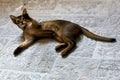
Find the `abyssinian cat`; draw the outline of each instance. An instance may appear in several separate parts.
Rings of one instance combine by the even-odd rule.
[[[31,45],[38,39],[43,38],[41,37],[53,38],[60,42],[60,44],[55,47],[56,52],[57,51],[61,51],[61,55],[63,58],[67,57],[76,45],[76,38],[80,35],[84,35],[88,37],[89,38],[100,41],[107,42],[116,42],[116,39],[114,38],[109,38],[100,36],[95,34],[80,26],[79,25],[69,21],[63,20],[54,20],[50,21],[38,22],[29,16],[27,12],[26,8],[22,7],[22,15],[15,17],[17,16],[10,15],[11,20],[12,18],[13,23],[14,23],[20,28],[23,30],[23,34],[25,41],[18,46],[14,52],[14,56],[17,56],[18,55],[27,48]]]

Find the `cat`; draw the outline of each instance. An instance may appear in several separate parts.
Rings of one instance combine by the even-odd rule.
[[[10,15],[10,17],[14,24],[15,24],[20,28],[23,30],[23,35],[25,39],[25,41],[18,46],[15,50],[14,52],[14,56],[17,56],[18,55],[27,48],[35,42],[36,42],[36,40],[41,38],[43,37],[52,38],[60,42],[60,44],[55,47],[56,52],[57,51],[61,51],[61,55],[64,59],[65,58],[69,55],[76,45],[76,38],[80,36],[78,35],[84,35],[89,38],[99,41],[106,42],[116,42],[116,39],[114,38],[109,38],[100,36],[95,34],[84,28],[79,25],[69,21],[63,20],[55,20],[39,22],[30,17],[28,13],[27,12],[26,8],[24,8],[22,9],[22,13],[21,15],[16,17],[17,16]]]

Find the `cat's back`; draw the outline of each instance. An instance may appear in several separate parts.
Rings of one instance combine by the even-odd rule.
[[[72,23],[72,22],[65,20],[52,20],[48,21],[39,22],[42,24],[55,24],[60,25],[64,25]]]

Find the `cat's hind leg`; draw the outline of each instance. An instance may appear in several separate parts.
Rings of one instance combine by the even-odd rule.
[[[65,43],[66,45],[67,43],[67,47],[66,48],[62,50],[61,55],[63,58],[67,57],[70,53],[75,47],[76,46],[76,42],[73,40],[65,36],[62,36],[63,40]]]
[[[66,43],[61,43],[55,47],[55,49],[58,53],[59,52],[68,46],[67,45]]]

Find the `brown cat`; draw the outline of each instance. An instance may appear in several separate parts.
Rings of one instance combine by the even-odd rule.
[[[57,51],[61,51],[61,55],[63,58],[68,56],[71,51],[76,45],[76,40],[75,40],[78,36],[82,34],[88,37],[89,38],[100,41],[107,42],[116,42],[116,39],[114,38],[108,38],[96,35],[97,34],[94,34],[86,29],[76,24],[69,21],[61,20],[56,20],[40,22],[40,23],[30,17],[27,12],[26,8],[23,8],[22,11],[22,15],[21,15],[17,17],[13,16],[14,15],[10,15],[10,17],[15,24],[20,28],[23,30],[23,35],[25,39],[26,40],[22,43],[20,45],[14,52],[15,57],[16,56],[20,54],[20,53],[31,45],[39,38],[45,37],[52,38],[56,39],[57,41],[62,42],[60,44],[56,46],[55,50]]]

